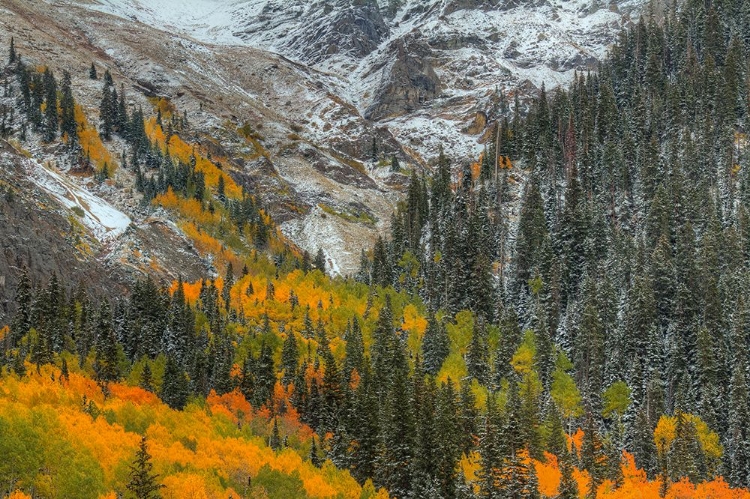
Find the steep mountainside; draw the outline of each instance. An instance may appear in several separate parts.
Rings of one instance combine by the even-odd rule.
[[[225,158],[231,175],[251,193],[258,194],[287,237],[312,254],[322,247],[332,272],[344,274],[355,272],[361,251],[389,226],[390,213],[405,187],[410,169],[422,169],[435,159],[439,145],[454,159],[476,158],[483,148],[493,122],[510,109],[506,103],[518,89],[522,100],[545,82],[551,86],[570,80],[574,70],[591,67],[639,5],[638,0],[600,5],[582,1],[524,4],[490,1],[334,1],[320,2],[191,0],[187,1],[114,0],[80,1],[7,0],[0,11],[0,21],[6,33],[16,37],[19,51],[35,63],[50,64],[53,70],[71,69],[75,88],[90,122],[97,125],[100,85],[85,78],[89,63],[111,70],[124,87],[130,109],[154,105],[149,99],[166,98],[192,123],[190,140]],[[127,209],[127,199],[113,192],[114,202]]]
[[[265,187],[261,190],[285,233],[310,253],[322,246],[334,271],[349,274],[357,268],[359,250],[387,227],[390,210],[406,179],[388,167],[395,156],[402,168],[423,166],[434,160],[439,145],[454,159],[476,158],[484,146],[492,123],[509,110],[507,103],[517,91],[523,101],[544,83],[548,88],[571,80],[574,71],[590,69],[642,4],[639,0],[599,4],[581,0],[526,3],[490,1],[302,1],[215,1],[100,0],[52,3],[54,19],[71,19],[99,52],[103,64],[113,64],[122,75],[150,93],[182,98],[181,109],[202,111],[190,117],[236,158],[235,165]],[[262,149],[246,147],[241,137],[230,140],[235,128],[248,123],[264,127],[254,131]],[[47,15],[48,5],[36,15]]]
[[[431,160],[437,143],[442,142],[448,154],[456,158],[478,153],[481,146],[465,134],[478,112],[498,116],[498,89],[522,89],[526,92],[545,83],[549,87],[570,81],[575,70],[591,69],[632,16],[637,16],[643,2],[634,0],[604,2],[581,0],[524,2],[492,0],[332,0],[324,1],[290,0],[236,1],[194,0],[179,8],[171,3],[146,0],[102,1],[92,7],[153,25],[186,33],[198,39],[225,45],[241,44],[271,51],[334,75],[341,96],[367,118],[384,124],[405,144]],[[473,135],[483,131],[484,124],[472,129]]]

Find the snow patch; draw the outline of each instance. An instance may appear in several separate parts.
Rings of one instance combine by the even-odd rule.
[[[81,220],[100,242],[107,242],[115,239],[123,233],[131,223],[131,219],[125,214],[118,210],[102,199],[79,186],[63,175],[41,164],[33,159],[28,159],[25,164],[30,178],[38,186],[58,201],[65,207],[71,210],[80,209],[83,213]],[[76,215],[81,215],[79,211]]]

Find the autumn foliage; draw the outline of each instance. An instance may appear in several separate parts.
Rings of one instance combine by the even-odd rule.
[[[7,497],[18,499],[29,497],[20,491],[36,490],[36,497],[115,497],[115,493],[124,491],[128,470],[142,435],[147,435],[155,470],[163,486],[162,497],[182,498],[277,497],[276,490],[284,490],[284,481],[299,482],[303,497],[319,498],[330,497],[358,498],[375,496],[374,488],[368,495],[346,471],[339,470],[327,462],[320,470],[305,460],[312,431],[300,423],[293,412],[287,412],[280,427],[282,434],[295,434],[298,445],[276,452],[265,444],[266,435],[256,428],[269,428],[268,411],[255,411],[238,391],[220,396],[211,393],[204,404],[190,404],[185,411],[172,411],[153,394],[137,387],[120,384],[111,384],[109,396],[105,397],[98,384],[80,373],[72,372],[66,380],[57,368],[46,366],[37,374],[33,372],[26,377],[4,376],[0,383],[0,474],[6,477],[7,466],[16,466],[16,491]]]
[[[92,166],[100,170],[106,162],[109,172],[112,173],[117,166],[111,154],[102,141],[99,132],[95,126],[90,124],[81,106],[76,104],[75,109],[75,119],[78,126],[78,139],[83,153],[90,161]]]
[[[661,479],[649,480],[644,470],[637,468],[633,455],[623,452],[621,468],[623,477],[622,483],[618,486],[609,481],[600,484],[596,492],[596,498],[601,499],[656,499],[662,497],[669,499],[750,499],[750,492],[740,489],[731,489],[722,477],[704,483],[694,484],[685,479],[669,486],[664,497],[659,493],[662,488]],[[541,496],[550,499],[558,497],[561,474],[556,456],[546,453],[544,461],[533,461],[538,481],[538,488]],[[587,472],[574,469],[573,476],[578,485],[579,493],[581,498],[587,497],[589,486],[590,477]]]

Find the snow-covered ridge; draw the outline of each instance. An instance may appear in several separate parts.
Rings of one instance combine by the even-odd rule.
[[[433,157],[435,140],[442,141],[447,154],[456,158],[477,154],[483,146],[463,132],[476,112],[488,113],[491,122],[496,91],[547,86],[548,89],[571,82],[574,71],[593,67],[626,24],[636,17],[644,0],[532,0],[402,0],[394,13],[389,0],[354,2],[350,0],[96,0],[83,6],[188,36],[206,44],[243,45],[277,53],[331,75],[330,84],[339,96],[365,116],[382,123],[426,159]],[[403,49],[419,51],[419,59],[431,68],[439,81],[439,93],[429,95],[416,106],[411,101],[403,103],[404,96],[424,91],[420,88],[405,88],[400,95],[400,82],[395,88],[392,83],[418,79],[423,76],[402,64],[394,73],[394,61],[404,57]],[[439,121],[439,126],[424,126]]]
[[[576,55],[593,58],[601,57],[623,24],[629,20],[631,12],[637,12],[643,0],[626,0],[606,2],[595,0],[546,0],[534,2],[489,2],[495,5],[489,8],[482,2],[459,2],[447,0],[405,0],[396,14],[386,17],[391,32],[374,53],[375,57],[396,39],[417,30],[435,44],[448,44],[435,49],[441,52],[455,51],[462,60],[483,53],[486,63],[498,64],[508,71],[518,72],[519,79],[528,79],[538,86],[545,80],[549,86],[568,81]],[[312,23],[329,18],[334,20],[340,11],[350,7],[351,2],[344,0],[315,1],[309,0],[98,0],[84,5],[92,9],[145,23],[164,30],[176,30],[207,43],[251,46],[279,53],[292,59],[304,62],[309,56],[309,47],[296,47],[293,42],[309,29]],[[367,72],[368,61],[356,60],[351,54],[332,51],[331,56],[317,65],[345,77],[359,78]],[[387,15],[387,1],[380,1],[382,14]],[[461,8],[466,3],[478,6]]]

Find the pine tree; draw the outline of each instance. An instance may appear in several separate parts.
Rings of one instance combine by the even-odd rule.
[[[130,465],[130,479],[126,486],[126,488],[134,499],[157,499],[161,497],[159,490],[164,486],[157,482],[159,475],[153,473],[153,464],[151,461],[151,456],[148,452],[148,446],[147,437],[144,435],[141,440],[134,462]]]
[[[149,362],[145,362],[140,378],[139,386],[145,390],[152,392],[154,391],[153,382],[153,376]]]
[[[573,477],[573,467],[570,461],[570,457],[566,453],[560,460],[561,479],[559,489],[559,499],[577,499],[580,497],[577,483]]]
[[[489,354],[487,346],[486,330],[483,324],[474,326],[471,342],[468,349],[466,361],[467,369],[469,375],[476,379],[481,384],[487,384],[489,377]]]
[[[112,78],[109,70],[106,70],[104,78],[104,85],[102,91],[102,95],[99,109],[100,113],[99,120],[99,125],[100,135],[103,140],[110,140],[114,127],[114,123],[116,110],[113,106],[112,86],[113,86]]]
[[[393,354],[395,358],[392,365],[395,367],[385,403],[382,425],[382,450],[377,463],[375,475],[379,484],[383,485],[394,495],[398,497],[408,497],[411,491],[412,484],[410,471],[414,454],[414,416],[411,411],[408,389],[407,371],[402,367],[406,363],[402,346],[396,346]]]
[[[224,302],[226,312],[229,312],[231,305],[231,291],[234,284],[234,273],[233,266],[230,261],[227,265],[224,281],[222,289],[222,298]]]
[[[269,447],[276,451],[280,450],[282,447],[282,442],[278,426],[278,422],[277,418],[274,418],[273,426],[271,435],[269,439]]]
[[[439,484],[439,488],[444,497],[451,497],[460,481],[456,471],[456,465],[460,459],[462,442],[461,424],[457,396],[453,383],[449,378],[438,390],[435,419],[435,432],[438,437],[437,441],[435,474]]]
[[[525,193],[520,215],[516,243],[516,257],[515,265],[516,269],[515,284],[518,290],[526,287],[536,263],[544,240],[547,235],[547,229],[542,200],[537,179],[533,177],[528,185]]]
[[[69,381],[70,376],[69,375],[69,370],[67,362],[67,361],[63,356],[62,360],[61,365],[60,379],[62,380]]]
[[[93,80],[97,80],[98,79],[97,70],[95,65],[92,61],[89,72],[89,78]]]
[[[17,54],[15,48],[15,46],[14,37],[11,37],[9,53],[9,64],[13,64],[16,62],[17,58]]]
[[[675,482],[686,476],[692,483],[696,483],[701,479],[699,465],[698,461],[702,454],[698,442],[697,432],[694,423],[687,418],[685,413],[678,411],[676,415],[675,433],[675,437],[669,450],[668,461],[668,469],[671,480]]]
[[[348,386],[351,382],[354,371],[361,377],[365,364],[364,347],[361,329],[358,318],[354,317],[353,321],[348,325],[344,339],[346,340],[345,356],[342,368],[344,380]]]
[[[187,403],[189,386],[187,378],[184,372],[179,366],[172,356],[168,356],[167,359],[163,377],[160,397],[170,408],[178,410],[182,410]]]
[[[429,313],[427,325],[422,341],[422,349],[423,367],[425,372],[432,375],[437,375],[450,352],[449,338],[446,330],[443,324],[439,322],[433,313]]]
[[[313,466],[319,468],[322,466],[322,462],[318,452],[318,449],[315,438],[315,436],[313,433],[311,446],[309,454],[309,459]]]
[[[479,443],[479,451],[481,466],[479,474],[479,495],[481,498],[492,499],[504,497],[501,491],[502,455],[501,443],[499,439],[500,428],[502,424],[495,405],[494,401],[491,397],[488,401],[487,410],[482,427]]]
[[[725,459],[729,482],[733,486],[747,488],[750,483],[750,434],[750,411],[748,407],[748,391],[743,364],[737,363],[734,368],[730,387],[728,443]]]
[[[64,71],[61,87],[61,95],[60,106],[61,110],[60,129],[61,133],[66,139],[69,147],[73,149],[78,143],[77,124],[75,118],[75,102],[73,98],[71,86],[71,77],[68,71]]]
[[[28,269],[24,266],[22,270],[16,290],[15,301],[18,307],[18,309],[11,323],[10,347],[15,347],[22,337],[26,335],[31,327],[32,301],[32,292]]]
[[[326,267],[325,255],[322,249],[323,248],[319,248],[314,259],[313,263],[313,267],[318,270],[325,273]]]
[[[290,329],[283,344],[281,359],[281,366],[284,372],[282,379],[282,383],[287,384],[292,383],[296,376],[299,363],[299,355],[295,332]]]
[[[104,385],[108,383],[117,381],[120,377],[119,354],[119,346],[112,325],[112,318],[109,304],[106,300],[101,303],[99,312],[97,316],[96,333],[96,354],[94,363],[96,376],[97,380]]]
[[[353,475],[358,481],[362,482],[374,476],[379,442],[379,426],[378,415],[380,407],[378,403],[369,366],[365,366],[362,370],[360,382],[353,395],[352,411],[345,420],[351,437],[351,442],[350,468]]]
[[[56,138],[58,127],[58,110],[57,87],[56,81],[51,71],[46,67],[43,77],[43,83],[45,98],[44,123],[44,132],[43,137],[46,142],[51,142]]]
[[[219,175],[219,177],[217,187],[217,198],[223,203],[225,203],[227,199],[226,197],[225,190],[225,182],[224,177],[223,175]]]

